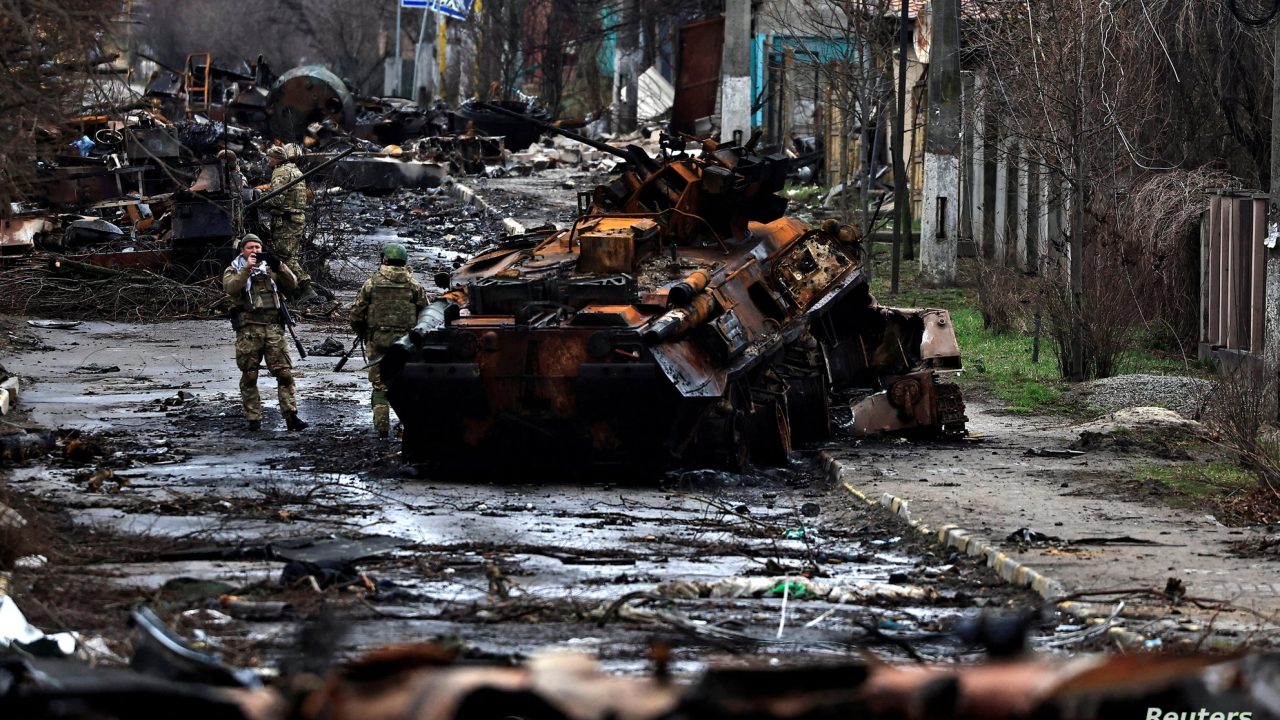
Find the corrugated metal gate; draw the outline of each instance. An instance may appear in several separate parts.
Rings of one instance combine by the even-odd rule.
[[[1266,233],[1267,195],[1263,194],[1224,191],[1211,197],[1208,209],[1202,217],[1201,250],[1200,356],[1205,359],[1220,349],[1255,356],[1261,356],[1264,335],[1265,293],[1265,249],[1263,243]]]

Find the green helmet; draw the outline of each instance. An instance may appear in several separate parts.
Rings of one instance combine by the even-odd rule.
[[[382,255],[383,259],[391,261],[407,262],[407,250],[402,244],[396,243],[389,243],[383,246]]]

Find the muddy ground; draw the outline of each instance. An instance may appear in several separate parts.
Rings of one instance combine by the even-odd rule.
[[[372,436],[367,383],[358,361],[335,373],[333,356],[297,360],[301,414],[312,426],[301,434],[284,432],[267,377],[260,381],[267,412],[262,432],[248,432],[240,416],[230,328],[223,319],[206,317],[139,324],[89,320],[70,328],[10,327],[2,363],[25,380],[16,425],[61,429],[57,449],[3,469],[5,501],[29,520],[26,527],[6,532],[6,563],[22,557],[12,575],[12,595],[36,626],[105,638],[101,658],[129,656],[128,611],[145,602],[188,638],[239,665],[279,668],[304,656],[345,656],[387,643],[431,639],[457,646],[468,657],[515,661],[551,647],[591,652],[613,671],[642,671],[655,640],[673,645],[676,673],[761,656],[781,665],[872,653],[891,659],[967,660],[981,657],[980,645],[960,631],[981,611],[1039,611],[1039,598],[1001,583],[974,559],[920,543],[887,515],[860,503],[820,472],[817,452],[853,448],[848,437],[799,454],[791,466],[736,475],[692,469],[625,485],[605,476],[570,485],[551,478],[478,475],[445,481],[399,462],[396,444]],[[331,260],[328,281],[345,304],[374,265],[381,242],[404,241],[424,283],[501,231],[504,214],[528,226],[567,219],[589,174],[561,170],[538,177],[475,182],[496,213],[460,205],[444,193],[399,193],[378,199],[347,195],[319,231],[343,250]],[[984,473],[988,454],[978,442],[912,446],[919,462]],[[1047,613],[1029,622],[1035,645],[1068,651],[1092,646],[1093,634]],[[304,345],[349,340],[342,309],[308,312],[298,330]]]

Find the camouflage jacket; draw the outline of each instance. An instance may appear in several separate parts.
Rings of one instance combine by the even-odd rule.
[[[370,340],[373,333],[391,333],[402,334],[409,331],[416,323],[418,313],[429,303],[427,291],[414,277],[410,269],[406,267],[381,265],[373,276],[362,287],[357,295],[350,314],[350,320],[353,330],[362,337]]]
[[[252,272],[248,266],[238,257],[223,273],[223,287],[241,313],[241,321],[250,324],[276,324],[282,322],[278,308],[278,290],[290,290],[297,286],[296,278],[287,265],[281,263],[279,272],[268,268],[263,272]]]
[[[306,201],[306,183],[302,182],[294,185],[284,192],[264,202],[262,206],[274,215],[286,215],[291,214],[300,215],[304,212]],[[301,170],[292,162],[285,162],[277,166],[272,173],[269,193],[302,176]]]

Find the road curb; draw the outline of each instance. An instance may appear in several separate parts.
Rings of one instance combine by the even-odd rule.
[[[910,515],[910,501],[888,493],[881,493],[878,498],[870,496],[843,477],[844,469],[853,469],[831,454],[824,451],[821,456],[824,473],[835,484],[841,486],[867,505],[880,507],[930,541],[975,557],[985,556],[987,566],[992,568],[1003,581],[1019,587],[1029,587],[1047,601],[1069,594],[1065,583],[1008,555],[995,543],[983,536],[972,533],[956,524],[944,524],[935,531]],[[1112,613],[1112,607],[1100,604],[1072,601],[1055,602],[1056,608],[1083,624],[1098,624],[1106,621]],[[1147,638],[1143,635],[1121,627],[1112,627],[1107,631],[1107,635],[1126,647],[1141,647]]]
[[[477,207],[483,211],[489,213],[496,213],[490,204],[474,190],[468,186],[455,181],[446,184],[445,191],[450,197],[465,205]]]

